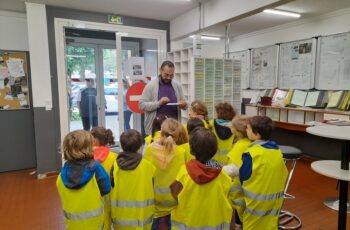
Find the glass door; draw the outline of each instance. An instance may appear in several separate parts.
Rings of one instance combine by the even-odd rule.
[[[117,70],[118,75],[122,77],[118,79],[118,92],[124,92],[118,95],[119,108],[119,133],[121,133],[125,130],[130,129],[135,129],[144,134],[143,119],[143,115],[133,112],[128,106],[126,102],[126,93],[130,86],[140,81],[147,82],[152,79],[157,78],[158,74],[158,40],[150,38],[143,38],[127,36],[120,36],[117,32],[116,36],[117,48],[117,66],[123,66]],[[118,52],[119,49],[122,52]],[[118,49],[118,47],[122,48]]]
[[[99,94],[96,85],[98,81],[97,75],[99,66],[97,64],[98,57],[97,46],[89,44],[66,44],[66,70],[68,95],[67,96],[69,108],[68,112],[69,114],[69,127],[70,131],[81,129],[89,130],[98,125],[100,101]]]

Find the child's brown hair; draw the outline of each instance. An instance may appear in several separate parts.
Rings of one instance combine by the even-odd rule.
[[[82,130],[78,130],[70,132],[66,135],[63,141],[63,149],[64,159],[68,161],[71,161],[87,159],[93,159],[94,152],[93,149],[93,137],[90,132]]]
[[[120,143],[123,150],[123,151],[135,153],[139,150],[143,143],[143,140],[141,135],[138,131],[133,129],[129,129],[121,134],[120,139]]]
[[[189,143],[190,143],[191,154],[195,156],[196,160],[197,160],[204,164],[205,163],[213,157],[217,151],[217,146],[218,146],[216,137],[215,136],[212,132],[211,130],[201,127],[197,127],[190,135],[190,139]]]
[[[197,118],[193,117],[195,118],[190,118],[187,123],[187,131],[189,136],[191,132],[196,128],[201,127],[205,128],[203,121],[199,118]]]
[[[270,117],[264,116],[255,116],[248,119],[248,124],[250,125],[253,132],[256,133],[260,134],[262,140],[268,140],[271,138],[272,132],[274,127],[273,122]]]
[[[174,148],[174,144],[179,145],[181,145],[189,141],[185,130],[183,126],[177,120],[172,118],[168,118],[162,123],[161,128],[161,136],[159,139],[159,143],[164,146],[167,151],[171,152]]]
[[[247,130],[246,132],[249,117],[244,115],[240,115],[238,116],[237,116],[233,119],[231,124],[232,124],[231,132],[234,133],[232,129],[233,128],[240,134],[240,138],[241,138],[247,137]]]
[[[196,117],[204,120],[207,124],[209,126],[208,114],[208,110],[206,104],[203,102],[199,100],[196,100],[192,102],[189,110],[191,115],[191,113],[194,113],[195,115],[192,114],[192,117]]]
[[[163,115],[158,115],[160,116],[155,117],[152,124],[151,140],[151,144],[154,140],[153,139],[155,135],[156,132],[161,130],[161,126],[163,122],[167,119],[167,116]]]
[[[91,131],[92,136],[96,139],[97,139],[100,146],[113,145],[115,144],[114,139],[113,133],[110,129],[106,129],[103,127],[94,127]]]
[[[216,112],[217,116],[217,118],[226,120],[230,121],[235,117],[236,113],[234,109],[231,104],[230,104],[226,102],[222,103],[218,103],[215,107]]]
[[[199,100],[196,100],[192,102],[190,108],[190,112],[192,112],[196,114],[196,115],[200,115],[204,117],[204,118],[208,116],[208,111],[207,107],[203,102]]]

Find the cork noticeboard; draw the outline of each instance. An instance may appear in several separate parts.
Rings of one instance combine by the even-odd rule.
[[[30,73],[28,65],[29,63],[28,52],[16,51],[8,51],[0,50],[0,110],[17,110],[30,109],[30,96],[29,81]]]

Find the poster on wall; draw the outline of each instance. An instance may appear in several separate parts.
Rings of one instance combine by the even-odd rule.
[[[265,47],[252,49],[251,56],[251,71],[250,88],[255,89],[271,89],[277,87],[277,68],[278,58],[279,46],[275,45]]]
[[[145,78],[144,57],[131,57],[125,62],[124,67],[124,72],[129,76],[132,81],[137,81],[141,80],[144,81],[145,79]]]
[[[0,50],[0,110],[11,110],[30,109],[30,99],[28,82],[29,80],[29,72],[27,64],[28,60],[27,52],[15,51],[6,51]]]
[[[278,87],[282,89],[296,88],[299,89],[310,89],[314,88],[314,80],[316,57],[316,38],[309,39],[296,41],[285,43],[280,44],[279,65],[279,70]]]

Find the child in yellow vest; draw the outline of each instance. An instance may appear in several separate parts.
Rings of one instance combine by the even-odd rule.
[[[145,142],[147,145],[151,143],[155,140],[159,138],[160,136],[160,132],[162,123],[168,118],[164,115],[158,115],[153,121],[152,126],[152,130],[151,134],[146,137],[145,138]]]
[[[156,168],[154,180],[155,194],[155,218],[152,225],[152,230],[163,229],[171,229],[170,218],[170,211],[176,206],[176,202],[171,195],[169,187],[174,180],[180,168],[185,164],[187,159],[184,149],[177,145],[187,142],[187,136],[182,125],[176,120],[172,118],[168,118],[163,123],[161,127],[161,137],[146,147],[144,158],[150,161]]]
[[[109,176],[99,162],[93,160],[93,138],[89,131],[77,130],[70,133],[64,138],[63,145],[63,150],[64,158],[66,161],[57,179],[56,184],[61,201],[64,213],[64,218],[67,230],[85,229],[89,230],[102,229],[104,225],[104,219],[103,196],[109,193],[111,188]]]
[[[190,107],[189,110],[189,117],[192,118],[196,118],[200,119],[203,123],[205,127],[205,128],[209,128],[208,111],[207,107],[203,102],[199,100],[196,100],[192,102]],[[184,127],[188,134],[187,125],[188,124],[185,124]]]
[[[235,117],[232,121],[231,127],[231,131],[235,137],[235,142],[231,151],[227,155],[229,159],[228,164],[222,168],[226,173],[234,178],[234,183],[239,185],[239,178],[237,178],[239,173],[239,169],[242,164],[242,156],[249,146],[251,142],[247,136],[247,124],[249,117],[247,116],[241,115]],[[238,212],[243,212],[241,206],[236,206],[234,202],[235,212],[234,214],[235,218],[235,229],[237,230],[241,229],[242,223],[239,218]],[[236,196],[236,200],[238,200],[237,198]]]
[[[231,179],[222,169],[220,164],[211,158],[215,155],[217,148],[217,141],[215,136],[210,130],[203,128],[197,128],[190,134],[190,145],[192,154],[197,158],[190,161],[180,169],[175,181],[171,186],[171,193],[178,202],[177,207],[172,211],[171,215],[172,229],[178,230],[187,229],[212,229],[229,230],[232,214],[232,207],[229,196],[232,185]]]
[[[248,116],[240,115],[241,116],[236,116],[232,121],[231,127],[231,131],[235,138],[233,147],[227,155],[229,159],[228,161],[228,165],[224,166],[223,169],[231,176],[237,176],[240,168],[242,164],[242,156],[243,154],[249,146],[251,142],[251,141],[247,136],[247,123],[249,118]]]
[[[152,220],[154,213],[154,197],[153,180],[156,168],[148,161],[142,158],[142,156],[139,152],[143,142],[141,134],[137,131],[133,129],[129,129],[120,136],[120,142],[122,150],[114,164],[111,173],[111,177],[112,189],[110,194],[111,206],[111,213],[114,230],[134,230],[151,229]]]
[[[117,157],[117,153],[111,152],[109,145],[110,146],[115,144],[114,139],[113,133],[110,129],[106,129],[103,127],[96,127],[91,130],[91,133],[94,138],[94,160],[99,161],[109,175],[112,166],[114,162]]]
[[[111,152],[109,146],[113,145],[115,144],[114,139],[113,133],[110,129],[106,129],[103,127],[95,127],[90,131],[94,139],[94,160],[98,161],[106,171],[109,176],[112,167],[117,157],[117,153]],[[104,209],[105,215],[105,219],[104,230],[110,230],[111,228],[111,220],[109,198],[109,194],[104,197],[105,201]]]
[[[242,156],[242,164],[239,170],[239,183],[235,189],[236,193],[233,197],[233,203],[239,204],[240,202],[243,209],[243,213],[238,212],[243,223],[243,229],[248,230],[265,229],[278,230],[278,225],[279,213],[283,201],[285,184],[288,172],[282,157],[281,151],[276,143],[270,140],[273,128],[273,123],[271,119],[265,116],[255,116],[248,119],[247,130],[247,136],[252,142],[249,147]],[[243,196],[243,203],[241,200]]]
[[[210,121],[210,125],[213,132],[217,139],[218,143],[218,150],[214,157],[214,159],[218,161],[221,165],[225,165],[228,163],[228,159],[227,154],[232,148],[233,143],[234,139],[234,135],[232,133],[230,128],[232,119],[234,118],[236,114],[231,104],[227,103],[220,103],[215,106],[216,114],[216,119]]]
[[[190,118],[187,123],[187,135],[190,136],[190,134],[195,128],[200,127],[205,127],[204,123],[203,122],[200,118],[192,117],[194,118]],[[190,160],[194,158],[192,154],[190,152],[190,147],[189,142],[187,142],[181,145],[180,146],[184,148],[186,152],[187,157],[188,155],[188,160]]]

